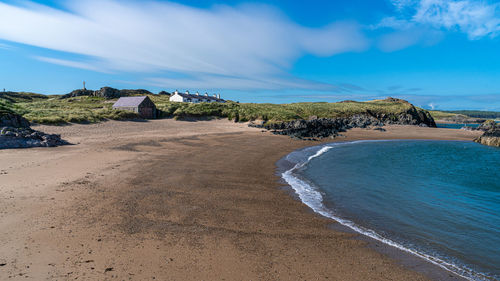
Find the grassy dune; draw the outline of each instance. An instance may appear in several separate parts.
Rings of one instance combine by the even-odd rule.
[[[357,102],[353,101],[337,103],[328,103],[324,102],[312,103],[275,104],[236,103],[230,101],[226,103],[206,103],[194,104],[169,102],[169,95],[149,95],[160,111],[160,117],[167,118],[213,117],[230,119],[243,122],[253,120],[276,121],[288,121],[296,119],[305,119],[315,116],[321,118],[345,117],[357,114],[369,113],[373,115],[397,115],[411,110],[413,106],[409,103],[397,100],[379,100],[364,102]],[[135,113],[124,111],[112,110],[112,104],[117,100],[109,100],[99,97],[82,96],[62,99],[58,96],[46,96],[28,93],[18,93],[16,94],[4,95],[0,94],[0,110],[18,113],[33,123],[46,124],[85,123],[93,123],[108,119],[119,120],[138,118]]]
[[[365,102],[319,103],[268,104],[270,103],[257,104],[255,103],[239,103],[229,102],[224,104],[216,103],[204,103],[198,104],[176,103],[164,102],[155,100],[159,109],[163,111],[164,116],[179,118],[188,117],[200,117],[207,116],[226,117],[230,119],[235,119],[242,122],[254,120],[277,121],[288,121],[296,119],[306,119],[314,116],[321,118],[345,117],[357,114],[370,113],[379,115],[384,114],[396,115],[407,111],[411,109],[413,105],[403,102],[394,102],[383,100]]]
[[[454,113],[447,112],[441,111],[433,111],[431,110],[429,111],[432,117],[436,120],[442,120],[448,118],[460,117],[463,118],[468,118],[468,116]]]
[[[103,98],[91,97],[75,97],[73,98],[65,99],[51,98],[46,100],[33,102],[19,103],[19,105],[22,109],[22,115],[31,122],[35,123],[44,124],[79,123],[93,123],[108,119],[118,120],[125,119],[138,118],[137,114],[131,112],[114,110],[112,108],[112,104]]]
[[[12,103],[10,97],[6,98],[0,94],[0,113],[13,112],[21,115],[33,123],[44,124],[86,123],[93,123],[108,119],[118,120],[127,119],[138,118],[137,114],[131,112],[114,110],[111,108],[113,103],[102,98],[90,97],[78,97],[66,99],[61,99],[58,97],[50,97],[30,99],[25,99],[17,97]]]
[[[464,110],[460,110],[458,111],[429,111],[433,118],[437,120],[454,119],[475,119],[473,118],[480,119],[500,119],[500,112],[488,111],[480,111]]]

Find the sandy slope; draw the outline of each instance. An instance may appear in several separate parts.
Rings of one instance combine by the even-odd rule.
[[[36,128],[50,133],[59,133],[74,146],[0,151],[0,266],[0,280],[12,278],[37,280],[54,279],[102,280],[107,279],[134,280],[254,280],[258,279],[271,280],[327,279],[334,280],[425,280],[424,276],[404,268],[392,260],[368,248],[354,235],[332,230],[327,227],[331,222],[312,213],[281,189],[274,172],[276,161],[294,149],[318,143],[298,141],[282,136],[276,136],[227,121],[182,122],[170,120],[158,120],[149,122],[108,122],[91,125],[77,125],[62,127],[41,126]],[[453,139],[471,140],[477,134],[466,131],[395,126],[384,132],[356,129],[337,140],[402,138]]]

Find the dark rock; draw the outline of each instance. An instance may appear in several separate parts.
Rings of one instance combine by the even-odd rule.
[[[107,98],[108,99],[118,98],[121,97],[120,91],[114,88],[108,87],[103,87],[99,90],[94,92],[94,96]]]
[[[497,123],[493,120],[487,120],[477,127],[477,130],[485,131],[494,130],[498,128],[499,130],[500,128],[500,123]]]
[[[85,96],[89,96],[102,97],[108,99],[113,99],[122,97],[133,96],[153,95],[151,92],[143,89],[131,90],[133,89],[126,89],[120,90],[110,87],[103,87],[96,91],[89,90],[85,89],[81,89],[75,90],[70,93],[66,94],[60,97],[63,99],[74,97]]]
[[[4,113],[0,115],[0,127],[6,127],[25,128],[29,128],[30,124],[28,120],[17,114],[11,113]]]
[[[388,97],[384,100],[383,101],[391,103],[405,103],[409,104],[409,102],[405,100],[396,98]]]
[[[500,147],[500,126],[495,126],[495,127],[491,129],[484,132],[482,136],[479,137],[474,140],[476,142],[484,145]]]
[[[95,91],[84,89],[78,89],[62,96],[61,97],[62,99],[74,97],[85,96],[93,96],[94,92]]]
[[[157,94],[160,95],[172,95],[168,92],[164,91],[161,91]]]
[[[138,89],[134,90],[128,89],[122,89],[124,90],[120,90],[120,97],[133,96],[138,96],[153,95],[153,93],[147,90],[143,89]]]
[[[0,149],[13,148],[43,147],[50,147],[67,144],[69,143],[61,139],[59,135],[50,134],[46,134],[42,132],[31,129],[28,121],[24,118],[16,114],[7,113],[0,116]]]
[[[301,119],[287,122],[266,123],[262,125],[258,124],[251,124],[248,126],[263,128],[270,130],[275,134],[288,135],[295,138],[304,139],[319,139],[338,135],[339,133],[355,127],[364,128],[371,126],[379,126],[383,125],[380,121],[370,116],[362,115],[356,115],[348,118],[318,118],[306,120]]]
[[[416,125],[426,127],[436,127],[435,121],[426,110],[420,110],[411,105],[408,111],[398,115],[382,113],[383,114],[374,113],[369,111],[365,114],[359,114],[348,117],[332,118],[318,118],[314,116],[306,120],[301,119],[292,121],[280,122],[269,122],[261,124],[257,123],[249,123],[250,127],[264,128],[271,131],[275,134],[288,135],[293,138],[304,139],[318,139],[338,136],[340,132],[344,132],[347,130],[354,128],[381,127],[387,124],[408,125]],[[408,102],[398,99],[390,98],[390,102]],[[386,130],[381,128],[380,130]]]

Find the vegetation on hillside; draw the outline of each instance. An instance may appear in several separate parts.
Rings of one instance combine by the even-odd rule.
[[[449,118],[455,118],[457,117],[466,119],[469,116],[458,114],[441,111],[437,111],[431,110],[429,111],[432,117],[436,120],[443,120]]]
[[[243,122],[255,120],[272,121],[288,121],[296,119],[307,119],[313,116],[320,118],[346,117],[351,115],[369,113],[373,115],[397,115],[406,112],[412,108],[411,104],[399,101],[394,101],[380,100],[364,102],[355,102],[329,103],[323,102],[309,103],[276,104],[264,103],[260,104],[254,103],[237,103],[233,102],[221,103],[202,103],[198,104],[180,103],[173,103],[153,97],[153,101],[157,104],[158,109],[162,111],[164,117],[184,118],[191,117],[204,117],[209,116],[218,117],[222,117]]]
[[[324,102],[310,103],[274,104],[237,103],[230,101],[223,103],[201,103],[197,104],[169,102],[169,95],[149,95],[160,111],[160,117],[181,119],[205,117],[210,118],[225,118],[242,122],[255,120],[270,121],[288,121],[296,119],[307,119],[313,116],[320,118],[346,117],[358,114],[368,114],[376,116],[396,116],[414,109],[412,105],[406,102],[394,99],[363,102],[350,101],[337,103],[328,103]],[[138,118],[135,113],[125,111],[113,110],[112,105],[116,99],[106,99],[102,97],[86,96],[81,96],[66,98],[62,98],[58,96],[40,97],[35,94],[19,94],[15,99],[11,96],[7,97],[0,96],[0,107],[18,113],[33,123],[48,124],[81,123],[90,123],[108,119],[118,120]],[[415,110],[425,112],[419,108]]]
[[[30,102],[34,101],[45,100],[49,98],[49,96],[45,95],[27,92],[1,92],[0,95],[0,100],[7,101],[12,103],[25,102]]]
[[[463,115],[465,115],[469,117],[477,118],[490,119],[500,119],[500,112],[490,111],[485,111],[465,110],[459,110],[457,111],[444,111],[447,113]]]
[[[10,102],[0,99],[0,116],[1,116],[6,113],[12,113],[14,112],[12,106],[12,104]]]
[[[125,119],[140,118],[136,113],[116,110],[111,109],[112,104],[103,98],[91,97],[78,97],[65,99],[61,99],[57,97],[39,98],[35,98],[31,100],[20,98],[14,104],[10,100],[0,96],[0,111],[16,113],[21,115],[31,122],[41,124],[87,123],[92,123],[101,121],[107,119],[120,120]]]
[[[433,118],[437,120],[452,119],[465,119],[469,118],[490,119],[500,119],[500,112],[488,111],[480,111],[464,110],[461,110],[457,111],[429,111],[433,117]]]

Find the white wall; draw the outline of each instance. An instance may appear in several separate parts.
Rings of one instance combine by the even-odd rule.
[[[172,95],[169,99],[170,101],[175,102],[184,102],[184,98],[181,96],[177,94]]]

